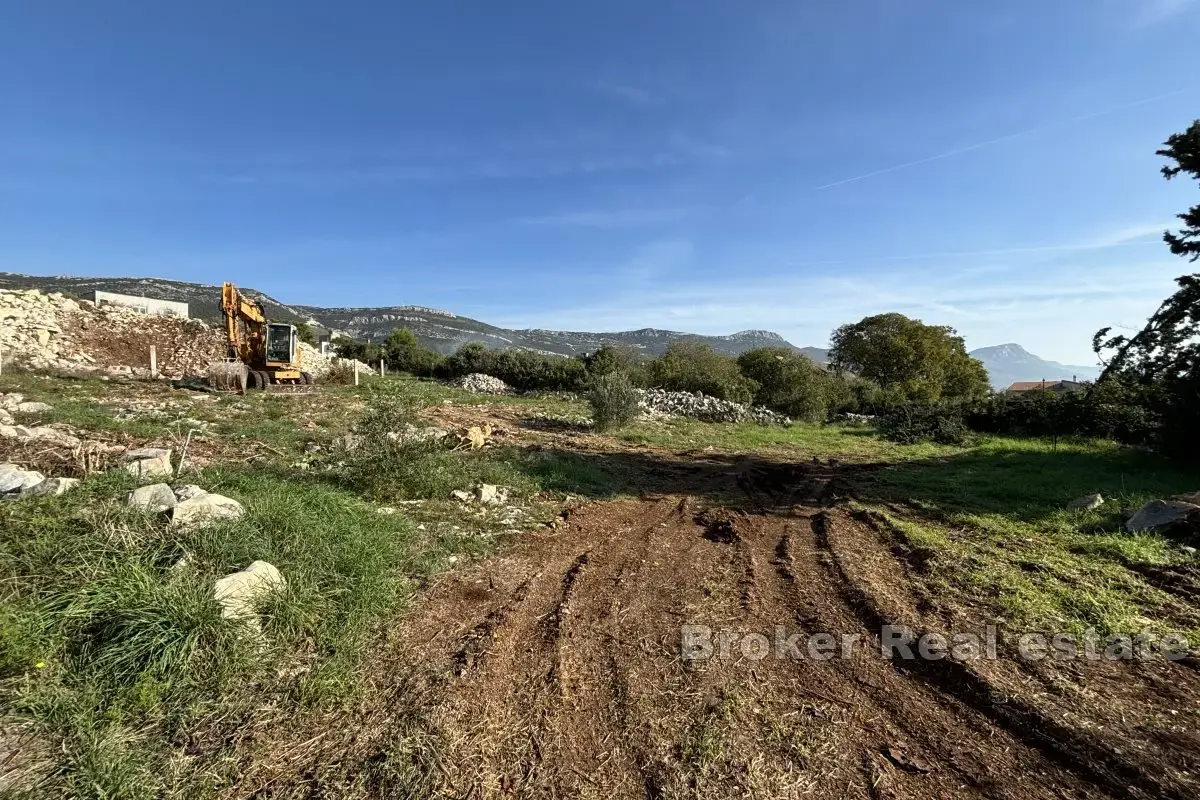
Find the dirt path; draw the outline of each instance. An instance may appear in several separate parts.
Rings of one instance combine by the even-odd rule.
[[[694,496],[676,495],[582,505],[559,528],[529,535],[507,552],[439,581],[391,637],[374,696],[339,728],[357,732],[275,761],[274,774],[246,775],[239,794],[308,795],[320,782],[321,765],[361,758],[367,769],[387,761],[387,779],[421,783],[414,795],[472,798],[947,797],[1196,797],[1199,750],[1195,731],[1200,685],[1195,668],[1163,662],[1035,669],[1012,661],[892,660],[880,656],[876,638],[884,624],[905,624],[917,631],[984,631],[985,615],[924,596],[903,547],[876,517],[828,504],[838,481],[819,469],[782,466],[730,475],[748,500],[743,508],[704,508]],[[741,632],[800,634],[801,658],[755,657],[738,643],[704,661],[681,658],[681,629],[688,624]],[[820,632],[864,637],[845,659],[815,660],[804,652],[804,636]]]

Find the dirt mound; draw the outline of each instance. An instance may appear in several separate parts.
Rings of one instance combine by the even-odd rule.
[[[968,607],[934,603],[921,589],[906,549],[878,518],[837,507],[762,505],[753,500],[828,494],[813,482],[813,468],[782,467],[738,474],[751,508],[700,508],[688,497],[671,496],[582,505],[554,530],[529,536],[513,549],[433,585],[416,611],[393,633],[376,663],[378,693],[315,741],[307,729],[293,741],[272,732],[269,757],[236,788],[241,796],[270,788],[275,796],[299,796],[341,770],[369,770],[380,794],[403,787],[415,796],[657,798],[708,797],[1196,797],[1195,727],[1200,685],[1195,669],[1165,662],[1078,664],[1033,668],[1005,657],[980,661],[910,661],[882,656],[878,644],[882,625],[905,625],[916,631],[971,631],[986,639],[987,614]],[[696,631],[688,625],[710,630],[709,657],[693,659]],[[809,635],[832,634],[817,653],[805,650]],[[722,645],[721,630],[741,634]],[[416,676],[397,688],[395,675]],[[786,646],[794,633],[799,658]]]

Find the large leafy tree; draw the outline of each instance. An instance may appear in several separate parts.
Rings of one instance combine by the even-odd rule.
[[[1110,335],[1112,329],[1104,328],[1094,336],[1093,348],[1106,366],[1096,385],[1117,382],[1140,388],[1142,401],[1153,412],[1161,416],[1161,441],[1165,448],[1195,458],[1195,443],[1200,435],[1200,355],[1200,272],[1177,277],[1178,290],[1165,300],[1147,322],[1143,329],[1132,336]],[[1172,135],[1156,153],[1174,162],[1161,168],[1168,181],[1182,174],[1200,180],[1200,120],[1196,120],[1184,133]],[[1200,259],[1200,204],[1176,216],[1185,224],[1178,232],[1164,232],[1164,240],[1172,252],[1193,262]]]
[[[900,402],[934,403],[943,400],[969,399],[986,395],[989,389],[988,376],[982,363],[968,355],[962,338],[951,327],[928,325],[896,312],[867,317],[857,323],[840,326],[833,334],[830,361],[834,369],[853,373],[877,383],[889,397]]]

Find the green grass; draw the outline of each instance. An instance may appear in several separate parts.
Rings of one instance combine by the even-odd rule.
[[[510,486],[517,498],[638,494],[647,475],[669,489],[682,454],[712,450],[722,457],[695,460],[695,469],[724,475],[737,453],[784,460],[839,459],[862,504],[888,512],[904,542],[926,566],[918,576],[934,600],[967,596],[997,613],[1010,629],[1186,630],[1200,639],[1200,613],[1138,570],[1181,561],[1176,541],[1122,532],[1123,512],[1154,498],[1200,489],[1200,474],[1173,468],[1154,456],[1102,442],[986,439],[971,447],[890,444],[860,426],[713,424],[684,420],[638,423],[621,431],[617,440],[660,448],[572,452],[498,448],[472,452],[419,443],[390,442],[385,433],[421,423],[421,408],[445,403],[516,405],[533,413],[578,417],[589,415],[585,403],[556,396],[484,397],[427,381],[388,377],[304,397],[255,394],[182,404],[180,393],[161,383],[60,379],[5,373],[0,388],[53,404],[48,420],[165,442],[171,426],[159,418],[112,422],[111,408],[142,398],[170,404],[170,414],[202,420],[232,459],[186,479],[246,503],[243,520],[185,532],[123,505],[133,479],[122,473],[97,475],[63,496],[0,504],[0,706],[34,723],[48,760],[38,794],[104,798],[214,793],[232,774],[226,769],[177,768],[178,742],[201,729],[223,742],[246,717],[269,707],[297,710],[350,701],[361,688],[357,673],[365,646],[380,622],[404,607],[421,581],[457,557],[488,554],[503,532],[541,521],[557,505],[536,503],[518,518],[449,501],[449,492],[483,482]],[[262,609],[260,636],[221,618],[210,594],[213,580],[260,558],[278,566],[289,585]],[[702,773],[722,758],[718,719],[705,719],[681,745],[685,760]],[[353,453],[324,451],[302,472],[291,467],[307,441],[325,443],[353,429],[369,443]],[[372,767],[402,775],[432,768],[397,742],[394,757]],[[1098,511],[1066,512],[1069,500],[1092,491],[1109,499]],[[707,486],[688,471],[679,486]],[[395,505],[399,513],[379,515],[377,505]],[[266,456],[247,466],[242,456]]]
[[[926,576],[935,589],[961,588],[994,606],[1011,626],[1045,631],[1064,629],[1077,632],[1092,627],[1100,632],[1185,631],[1200,640],[1200,611],[1141,576],[1139,566],[1168,565],[1186,560],[1176,541],[1158,534],[1130,534],[1123,529],[1125,514],[1150,500],[1194,490],[1200,483],[1200,473],[1177,468],[1153,455],[1101,441],[1058,442],[996,438],[959,453],[927,460],[902,462],[860,479],[860,495],[866,504],[900,504],[910,510],[889,514],[912,545],[934,556]],[[1065,510],[1070,500],[1096,491],[1107,499],[1102,507],[1085,513]]]
[[[123,475],[97,476],[61,498],[31,498],[6,505],[0,515],[0,692],[5,706],[37,722],[57,747],[49,787],[77,797],[151,796],[159,792],[171,736],[281,692],[309,705],[351,697],[358,659],[375,623],[406,603],[418,581],[439,568],[470,536],[419,532],[405,515],[382,516],[350,492],[267,469],[211,469],[192,479],[209,489],[245,501],[248,516],[241,520],[188,531],[171,530],[156,518],[127,510],[120,499],[131,484]],[[261,639],[221,617],[210,593],[213,580],[256,559],[275,563],[287,580],[287,590],[264,609]],[[301,668],[293,678],[281,679],[274,667],[299,655]],[[188,567],[174,567],[186,553]]]
[[[536,506],[517,516],[449,501],[449,491],[487,482],[508,486],[519,499],[539,490],[534,473],[517,468],[527,460],[517,450],[456,451],[433,445],[378,445],[385,433],[417,419],[419,409],[457,391],[410,382],[381,380],[312,397],[249,395],[196,403],[187,415],[211,423],[212,434],[252,455],[258,442],[269,447],[267,457],[250,464],[216,464],[186,480],[245,503],[246,518],[191,530],[171,529],[162,519],[127,509],[122,499],[135,483],[124,473],[97,474],[61,498],[28,498],[0,506],[0,703],[19,720],[32,721],[49,757],[35,792],[76,797],[155,797],[167,792],[201,791],[196,782],[229,780],[200,769],[173,770],[177,737],[202,729],[219,738],[230,735],[244,717],[272,705],[294,710],[350,701],[362,687],[357,674],[365,646],[380,622],[403,608],[423,579],[449,565],[452,556],[480,557],[494,547],[500,533],[547,517]],[[2,387],[55,404],[56,419],[89,429],[136,431],[137,420],[116,426],[104,416],[106,403],[123,402],[104,382],[23,377]],[[211,596],[213,580],[261,558],[280,568],[288,587],[261,609],[261,635],[222,618]],[[353,429],[371,439],[358,455],[329,452],[304,473],[289,467],[302,443]],[[136,384],[136,392],[169,402],[175,395],[169,387]],[[381,515],[376,506],[416,498],[429,501]],[[161,439],[160,423],[146,424]]]
[[[660,446],[678,450],[711,449],[732,452],[774,452],[782,455],[788,451],[796,451],[811,456],[861,460],[908,460],[961,451],[963,449],[932,444],[900,445],[877,438],[870,427],[847,425],[822,425],[798,423],[788,427],[760,425],[752,422],[715,424],[684,419],[675,419],[661,422],[640,422],[621,432],[617,438],[630,443]]]

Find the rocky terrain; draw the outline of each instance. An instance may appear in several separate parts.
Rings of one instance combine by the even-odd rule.
[[[171,379],[205,376],[210,363],[225,356],[225,334],[203,320],[143,314],[130,308],[111,306],[97,307],[89,301],[72,299],[60,293],[44,294],[36,289],[0,291],[0,356],[6,364],[17,364],[37,372],[97,372],[113,376],[151,376],[150,347],[155,347],[158,376]],[[320,378],[328,371],[333,361],[311,346],[301,344],[302,360],[305,370]],[[361,371],[371,371],[366,365],[360,365]]]

